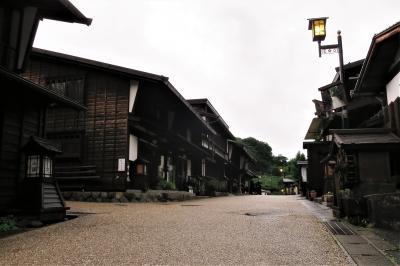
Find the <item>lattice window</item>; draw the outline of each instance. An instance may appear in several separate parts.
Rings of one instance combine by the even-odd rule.
[[[84,79],[81,77],[66,77],[62,78],[56,78],[48,79],[47,83],[49,89],[57,93],[58,94],[69,98],[80,103],[84,103]]]

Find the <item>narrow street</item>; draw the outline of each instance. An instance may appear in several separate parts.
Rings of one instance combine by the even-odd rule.
[[[0,239],[0,260],[2,265],[78,265],[82,264],[100,265],[123,264],[214,265],[218,264],[231,265],[243,264],[252,265],[258,264],[269,265],[349,265],[347,257],[323,224],[312,212],[301,197],[294,196],[238,196],[214,198],[182,202],[166,203],[96,203],[68,202],[70,209],[80,217],[72,220]]]

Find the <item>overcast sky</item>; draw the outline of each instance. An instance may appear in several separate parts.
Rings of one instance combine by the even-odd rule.
[[[307,18],[327,16],[327,38],[323,44],[335,44],[337,30],[342,30],[345,63],[365,58],[373,36],[400,20],[400,0],[367,1],[363,0],[333,0],[329,1],[315,0],[281,0],[277,1],[255,0],[70,0],[74,5],[88,17],[94,18],[91,26],[48,21],[41,21],[34,46],[37,47],[70,54],[166,76],[185,98],[208,98],[229,126],[234,135],[242,138],[251,136],[268,143],[272,147],[274,155],[283,154],[291,159],[302,147],[302,142],[315,111],[312,99],[319,98],[318,88],[331,82],[335,74],[334,69],[338,63],[338,54],[318,56],[317,43],[312,43]]]

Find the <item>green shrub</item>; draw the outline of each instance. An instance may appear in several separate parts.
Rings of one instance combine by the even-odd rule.
[[[213,196],[215,196],[215,192],[220,191],[220,185],[221,185],[219,181],[215,180],[210,180],[206,182],[205,187],[205,191],[206,195]]]
[[[164,188],[166,190],[175,190],[176,188],[174,183],[170,182],[167,181]]]
[[[11,215],[8,216],[0,217],[0,232],[4,232],[17,229],[18,227],[17,228],[15,217]]]
[[[176,188],[175,184],[172,182],[170,182],[165,179],[160,179],[158,183],[158,184],[157,188],[158,187],[163,190],[175,190]]]

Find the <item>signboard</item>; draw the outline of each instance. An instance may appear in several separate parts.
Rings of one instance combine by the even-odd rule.
[[[324,54],[331,54],[338,53],[339,51],[339,49],[337,48],[321,48],[321,53]]]
[[[118,161],[118,171],[121,172],[125,171],[125,158],[119,158]]]

